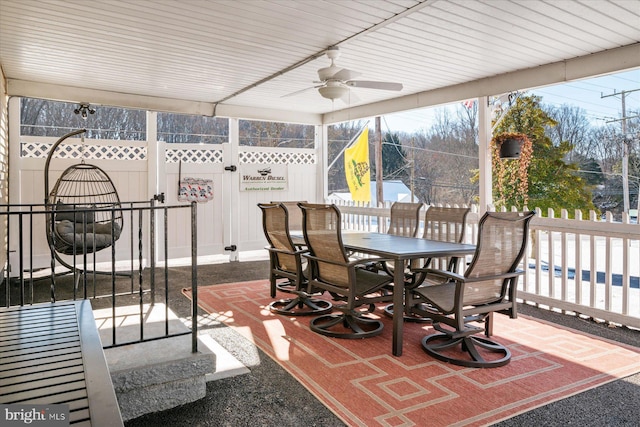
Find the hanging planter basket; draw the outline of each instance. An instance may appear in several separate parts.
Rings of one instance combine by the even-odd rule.
[[[533,146],[532,142],[527,135],[523,133],[506,132],[497,135],[491,140],[492,165],[496,173],[496,193],[499,199],[504,201],[509,200],[512,205],[520,205],[525,206],[528,202],[528,170],[533,154]]]
[[[498,135],[494,138],[494,142],[499,151],[499,157],[502,159],[519,159],[523,149],[523,145],[529,141],[527,135],[519,133],[505,133]]]

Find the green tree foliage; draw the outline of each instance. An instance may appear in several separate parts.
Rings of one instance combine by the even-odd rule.
[[[530,207],[540,207],[545,215],[548,208],[566,208],[572,216],[575,209],[581,210],[586,216],[595,207],[592,202],[590,189],[586,181],[577,172],[579,167],[575,164],[567,164],[564,159],[573,147],[567,140],[554,144],[545,132],[545,128],[552,127],[557,123],[540,107],[540,96],[519,97],[497,127],[494,133],[513,132],[525,133],[533,143],[533,155],[529,169],[529,180],[528,191]],[[517,200],[501,200],[498,206],[524,208],[517,205]],[[513,167],[517,167],[517,162],[513,162]],[[502,184],[508,187],[509,181]],[[506,163],[511,160],[501,160]],[[494,175],[494,188],[496,178]]]
[[[409,174],[407,170],[407,160],[405,151],[400,142],[399,134],[395,133],[386,133],[383,139],[382,152],[383,180],[401,180],[406,184],[408,184]],[[375,167],[374,169],[373,173],[375,173]]]

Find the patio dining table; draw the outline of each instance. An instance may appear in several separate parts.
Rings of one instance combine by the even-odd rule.
[[[407,237],[371,232],[342,232],[343,245],[347,250],[381,257],[393,260],[394,264],[394,284],[393,301],[394,307],[404,307],[404,264],[405,260],[457,256],[464,256],[473,254],[476,249],[475,245],[437,241],[420,238]],[[392,355],[402,356],[403,345],[404,310],[394,310],[393,323]],[[298,232],[291,232],[294,242],[302,242],[302,234]]]
[[[393,301],[394,307],[404,307],[404,264],[406,260],[414,259],[469,255],[475,252],[476,246],[474,245],[436,241],[420,238],[407,237],[378,233],[342,233],[343,243],[346,249],[390,259],[394,261],[394,284]],[[393,323],[392,355],[402,356],[403,343],[404,310],[394,310]]]

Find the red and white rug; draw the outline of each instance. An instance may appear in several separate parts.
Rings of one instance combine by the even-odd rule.
[[[595,337],[587,334],[524,316],[514,320],[502,315],[495,315],[493,339],[508,346],[512,353],[511,363],[503,367],[488,369],[465,368],[441,362],[430,357],[422,350],[420,339],[433,330],[430,326],[414,323],[405,323],[403,355],[397,358],[391,354],[391,320],[377,311],[386,327],[380,336],[361,340],[347,340],[324,337],[308,330],[309,317],[287,317],[270,313],[265,307],[271,302],[268,282],[262,280],[203,287],[198,288],[198,305],[246,337],[282,366],[349,426],[480,426],[492,423],[626,376],[640,372],[640,349]]]

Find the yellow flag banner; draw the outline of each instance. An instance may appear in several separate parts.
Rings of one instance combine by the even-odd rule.
[[[345,170],[346,178],[353,201],[369,202],[371,198],[370,191],[370,176],[368,139],[368,127],[365,126],[361,133],[354,144],[344,152]]]

